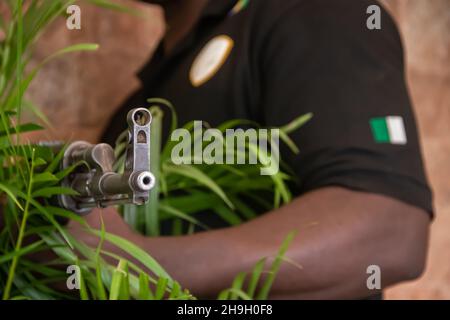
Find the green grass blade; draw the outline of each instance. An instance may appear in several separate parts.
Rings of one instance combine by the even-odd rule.
[[[301,127],[313,118],[313,113],[308,113],[306,114],[301,116],[295,119],[288,124],[284,126],[281,127],[280,130],[287,134],[289,134],[295,131]]]
[[[15,257],[19,257],[30,253],[35,251],[40,247],[41,247],[44,242],[45,241],[40,240],[29,245],[21,248],[20,250],[16,251],[12,251],[8,253],[1,256],[0,257],[0,264],[7,262]]]
[[[165,164],[163,168],[166,173],[171,174],[175,174],[186,177],[192,179],[205,186],[218,195],[230,208],[234,208],[234,206],[220,186],[219,186],[210,178],[204,173],[198,169],[193,166],[185,165],[177,165],[179,166],[169,164]]]
[[[82,44],[78,44],[66,47],[60,50],[48,57],[42,62],[38,68],[40,68],[50,61],[56,58],[66,54],[71,53],[83,51],[94,51],[98,50],[99,46],[98,44],[86,43],[80,43]]]
[[[107,296],[105,288],[103,284],[102,275],[102,271],[101,265],[99,261],[97,261],[96,267],[95,272],[96,270],[96,281],[97,283],[96,292],[100,300],[107,300]]]
[[[56,195],[73,195],[71,196],[80,195],[76,191],[70,188],[64,187],[47,187],[37,190],[32,193],[33,198],[43,197],[44,198],[49,198]]]
[[[283,242],[276,257],[271,266],[269,273],[257,295],[257,300],[267,300],[269,295],[270,290],[277,274],[279,270],[285,254],[289,246],[293,240],[296,235],[296,232],[290,232],[286,238]]]
[[[11,188],[4,184],[0,183],[0,191],[2,191],[7,194],[10,199],[12,199],[17,206],[23,211],[24,210],[20,203],[14,194],[11,190]]]
[[[219,216],[230,225],[234,226],[237,225],[241,224],[243,221],[238,215],[227,207],[223,205],[218,205],[212,209]]]
[[[122,283],[120,297],[121,300],[129,300],[130,298],[130,277],[128,265],[128,261],[127,260],[123,268],[124,272],[124,277]]]
[[[112,300],[119,300],[121,293],[125,276],[125,272],[124,268],[126,267],[127,262],[124,260],[120,260],[116,268],[113,273],[112,281],[110,290],[110,294],[109,299]]]
[[[262,258],[264,259],[259,260],[256,264],[252,271],[249,282],[247,290],[247,295],[252,298],[254,297],[256,291],[257,285],[258,285],[266,262],[266,258]]]
[[[142,300],[153,300],[154,298],[151,292],[150,288],[150,284],[148,275],[142,272],[139,275],[139,299]]]
[[[168,279],[172,279],[171,278],[168,273],[160,266],[158,262],[149,255],[143,250],[131,242],[120,237],[109,233],[105,233],[104,237],[106,241],[108,241],[126,252],[132,256],[145,266],[148,269],[159,277],[164,277]],[[101,235],[100,231],[95,230],[91,230],[92,233],[98,236],[102,236]]]
[[[77,259],[77,265],[79,270],[78,277],[79,284],[80,288],[79,287],[80,299],[83,300],[89,300],[89,296],[86,285],[85,279],[83,274],[83,270],[79,260]]]
[[[218,300],[230,300],[230,298],[231,294],[243,300],[251,300],[251,299],[244,291],[235,289],[234,288],[230,288],[223,291],[219,294]]]
[[[181,294],[181,287],[179,283],[178,282],[174,282],[174,283],[169,296],[169,300],[177,299]]]
[[[189,222],[201,227],[206,230],[209,229],[206,225],[202,223],[193,217],[188,215],[188,214],[183,213],[182,211],[170,206],[166,205],[160,204],[160,210],[173,216]]]
[[[168,279],[166,278],[162,278],[162,277],[158,279],[158,280],[155,291],[155,300],[162,300],[164,297],[167,287]]]
[[[39,173],[34,176],[34,181],[35,183],[48,182],[57,182],[58,180],[58,178],[56,176],[49,172],[41,172],[43,173]]]
[[[244,272],[240,272],[235,278],[232,284],[232,288],[235,291],[231,292],[230,298],[231,300],[235,300],[239,297],[238,296],[237,292],[241,290],[242,288],[247,274]]]

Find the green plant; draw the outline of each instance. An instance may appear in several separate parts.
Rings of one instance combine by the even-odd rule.
[[[171,155],[173,149],[177,143],[170,140],[164,144],[161,142],[162,130],[163,106],[169,110],[172,119],[171,132],[178,128],[177,117],[173,106],[167,101],[160,99],[149,99],[150,110],[153,116],[151,128],[151,171],[156,177],[157,185],[150,193],[150,201],[144,206],[126,206],[121,210],[127,222],[137,230],[147,235],[155,236],[160,234],[160,223],[170,221],[174,235],[192,232],[196,229],[208,229],[208,226],[201,222],[197,217],[206,211],[215,213],[229,225],[236,225],[256,217],[259,211],[269,211],[291,201],[292,196],[287,184],[291,179],[289,174],[281,170],[273,175],[260,175],[260,169],[265,166],[261,164],[244,165],[240,164],[189,164],[177,165],[173,163]],[[306,114],[279,129],[280,139],[295,153],[299,153],[297,148],[288,135],[299,128],[311,118],[312,114]],[[247,125],[258,126],[254,123],[246,120],[235,119],[224,123],[217,128],[222,134],[227,130]],[[116,154],[119,159],[117,166],[123,166],[124,160],[124,151],[126,144],[126,131],[118,139],[116,143]],[[245,150],[240,151],[247,156],[253,152],[260,157],[268,156],[259,151],[258,141],[246,141]],[[184,124],[183,128],[188,130],[194,144],[194,122]],[[224,140],[224,155],[236,151],[228,147]],[[237,132],[235,136],[244,136],[245,132]],[[182,220],[187,227],[182,229]],[[208,145],[207,141],[203,142],[204,146]]]
[[[0,28],[6,36],[0,45],[0,188],[1,208],[5,225],[0,234],[0,293],[4,299],[25,298],[48,299],[70,297],[53,289],[53,285],[67,277],[65,271],[58,268],[57,265],[77,264],[80,268],[82,286],[80,292],[81,298],[106,298],[106,291],[113,298],[120,292],[120,297],[125,297],[121,286],[117,286],[118,280],[114,268],[105,262],[100,253],[107,254],[100,247],[95,250],[87,247],[69,235],[57,220],[61,217],[72,219],[84,223],[83,219],[66,210],[53,206],[49,199],[55,194],[70,194],[74,191],[59,186],[60,180],[72,170],[58,171],[63,151],[56,153],[49,147],[28,144],[21,141],[21,133],[42,129],[39,125],[21,122],[22,108],[29,108],[42,118],[42,114],[23,98],[28,87],[41,68],[53,59],[67,53],[78,51],[91,51],[97,49],[96,44],[79,44],[63,49],[46,59],[34,69],[28,71],[28,64],[33,44],[45,27],[64,12],[66,7],[76,1],[70,0],[7,0],[4,5],[9,18],[0,20]],[[128,251],[153,274],[142,277],[156,284],[161,277],[167,280],[166,290],[179,287],[155,260],[128,241],[104,233],[100,235],[120,247],[126,246]],[[50,249],[58,256],[55,260],[42,264],[29,259],[27,255]],[[130,272],[127,277],[129,284],[128,297],[138,298],[139,294],[139,279]],[[108,1],[88,0],[90,2],[116,9],[121,8],[117,5]],[[188,293],[178,290],[177,296],[191,297]],[[145,273],[133,265],[127,264],[141,274]],[[124,260],[120,260],[118,268],[124,267]],[[28,243],[30,237],[36,240]]]
[[[284,257],[289,246],[295,236],[295,232],[290,232],[282,244],[278,252],[267,273],[267,277],[261,282],[261,278],[263,274],[265,265],[267,261],[267,257],[263,258],[257,262],[252,270],[248,275],[246,272],[240,272],[233,281],[231,288],[223,290],[218,297],[219,300],[226,300],[230,299],[234,300],[238,299],[247,300],[267,300],[269,297],[269,293]],[[247,287],[244,286],[247,279]],[[258,285],[260,285],[260,289],[258,291]]]
[[[34,43],[45,28],[65,10],[75,0],[6,0],[7,17],[0,17],[0,28],[6,36],[0,45],[0,217],[5,225],[0,230],[0,293],[3,299],[47,299],[78,298],[56,290],[54,285],[66,281],[67,275],[60,265],[75,265],[79,267],[80,299],[194,299],[188,290],[182,289],[150,255],[128,241],[105,231],[104,226],[101,231],[90,230],[101,239],[97,248],[90,248],[70,235],[60,223],[60,219],[72,219],[86,225],[84,219],[73,213],[53,205],[51,198],[59,194],[74,194],[73,190],[61,187],[59,182],[75,168],[59,171],[59,164],[65,148],[58,151],[49,146],[30,144],[22,141],[21,135],[26,132],[39,130],[43,127],[34,123],[22,123],[22,114],[25,109],[32,112],[46,124],[45,116],[30,102],[25,100],[24,96],[30,84],[42,67],[53,59],[74,51],[92,51],[98,49],[96,44],[78,44],[61,50],[46,59],[34,69],[29,70],[28,64]],[[150,203],[143,207],[127,206],[123,208],[124,218],[136,229],[148,235],[158,235],[160,222],[170,220],[173,226],[173,234],[181,234],[183,222],[187,222],[189,226],[187,232],[192,232],[195,226],[205,228],[195,216],[206,209],[214,211],[230,224],[237,224],[254,217],[257,213],[244,202],[250,198],[267,210],[288,202],[291,197],[285,181],[290,178],[283,172],[271,177],[262,177],[257,174],[258,167],[217,165],[213,166],[175,166],[170,163],[170,151],[173,146],[169,141],[161,151],[161,126],[162,110],[154,105],[171,105],[159,100],[150,100],[154,120],[152,130],[152,169],[158,180],[158,187],[152,190]],[[292,234],[283,245],[258,295],[255,290],[265,262],[258,262],[251,274],[251,285],[245,295],[241,292],[244,275],[239,275],[232,288],[221,294],[220,298],[266,298]],[[146,269],[103,249],[103,241],[108,241],[127,252]],[[310,114],[298,119],[281,130],[281,138],[296,152],[295,146],[286,135],[309,119]],[[55,254],[55,258],[44,263],[34,261],[29,255],[49,250]],[[84,0],[108,8],[131,11],[107,0]],[[254,190],[273,195],[273,202],[267,202],[265,198],[253,195]],[[224,124],[219,129],[223,130],[242,124],[242,120],[235,120]],[[115,267],[104,260],[106,256],[119,261]],[[246,182],[238,188],[233,182],[236,178]],[[123,147],[119,140],[117,150],[118,156],[122,153]],[[178,127],[174,111],[172,130]],[[247,148],[256,148],[249,144]]]

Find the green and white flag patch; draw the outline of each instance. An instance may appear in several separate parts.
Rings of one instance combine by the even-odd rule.
[[[370,124],[372,132],[374,139],[377,143],[387,143],[399,145],[403,145],[407,143],[407,138],[403,118],[400,116],[389,116],[385,117],[379,117],[370,119]]]

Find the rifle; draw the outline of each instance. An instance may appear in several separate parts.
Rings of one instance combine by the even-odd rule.
[[[150,190],[155,186],[155,176],[149,171],[150,165],[150,125],[152,120],[151,113],[145,108],[131,109],[127,116],[128,130],[128,141],[125,153],[124,173],[116,173],[113,168],[117,160],[113,148],[108,144],[102,143],[94,145],[84,141],[78,141],[71,143],[66,149],[61,164],[61,169],[64,170],[80,163],[84,163],[86,165],[79,165],[67,176],[62,181],[62,186],[71,188],[76,191],[79,195],[58,195],[58,204],[62,207],[82,215],[88,214],[96,207],[103,208],[114,205],[127,204],[144,205],[148,200]]]

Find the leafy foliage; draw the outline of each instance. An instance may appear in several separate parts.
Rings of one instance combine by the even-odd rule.
[[[0,18],[0,30],[7,36],[0,43],[0,217],[5,226],[0,231],[0,293],[3,299],[124,299],[196,299],[184,289],[146,252],[127,240],[106,232],[103,226],[101,231],[91,230],[100,240],[98,248],[91,248],[74,238],[60,223],[61,219],[75,220],[89,228],[80,216],[54,205],[52,198],[59,194],[74,194],[73,190],[61,187],[59,182],[76,167],[58,171],[64,148],[26,143],[21,138],[22,133],[44,129],[38,124],[21,122],[23,109],[27,108],[47,124],[45,117],[31,102],[24,100],[24,94],[40,70],[54,59],[68,53],[97,50],[96,44],[77,44],[56,52],[33,69],[28,65],[34,44],[43,30],[76,0],[6,0],[7,15]],[[174,235],[192,232],[197,228],[209,228],[196,217],[206,210],[213,211],[232,226],[255,217],[257,212],[247,202],[257,203],[267,211],[290,201],[291,195],[286,184],[290,177],[283,171],[272,177],[261,177],[257,166],[205,165],[175,166],[169,159],[174,143],[168,142],[162,149],[161,130],[162,109],[155,105],[167,105],[172,111],[172,130],[178,127],[173,107],[165,101],[154,99],[149,101],[153,117],[152,134],[151,171],[157,176],[158,186],[152,190],[149,203],[143,207],[126,206],[122,209],[125,220],[138,230],[150,236],[160,234],[160,223],[170,221]],[[269,273],[258,290],[266,259],[259,261],[251,273],[247,290],[243,289],[246,273],[238,274],[231,288],[222,292],[219,298],[265,299],[293,235],[289,235],[271,266]],[[80,288],[78,298],[57,290],[57,285],[67,280],[67,275],[60,265],[77,265],[80,271],[79,278]],[[287,135],[311,118],[307,115],[282,128],[281,138],[294,152],[298,151]],[[129,253],[145,269],[103,248],[105,240]],[[108,0],[83,0],[110,9],[134,12]],[[37,263],[29,255],[50,250],[57,256],[53,260]],[[219,129],[223,131],[247,122],[236,120],[223,124]],[[116,153],[123,154],[122,136],[118,141]],[[110,265],[109,259],[117,260],[117,265]],[[246,148],[255,150],[256,146],[248,144]],[[185,128],[192,130],[192,124],[186,124]],[[269,194],[273,201],[261,194]]]
[[[150,200],[145,206],[125,206],[122,210],[126,221],[137,230],[147,235],[155,236],[160,234],[160,225],[169,221],[172,226],[173,234],[184,234],[192,232],[197,229],[204,230],[209,228],[200,219],[203,212],[213,212],[230,225],[236,225],[249,220],[257,216],[258,206],[260,211],[269,211],[291,201],[292,197],[287,184],[291,179],[289,175],[281,170],[274,175],[266,176],[260,174],[260,170],[265,165],[219,164],[174,164],[171,155],[176,143],[169,139],[164,145],[161,140],[162,134],[162,119],[164,114],[161,108],[165,107],[170,111],[172,122],[171,127],[173,132],[178,127],[177,118],[173,106],[167,101],[160,99],[149,99],[150,110],[153,116],[151,128],[151,171],[156,177],[157,185],[150,193]],[[311,118],[311,114],[306,114],[280,129],[280,137],[288,146],[294,145],[288,136],[290,132],[296,130]],[[123,166],[127,134],[123,133],[116,142],[116,153],[119,157],[118,167]],[[248,124],[248,120],[233,120],[219,126],[220,133]],[[248,156],[252,152],[260,153],[258,142],[246,141],[245,150],[240,151]],[[194,142],[194,123],[187,123],[182,127],[190,132],[192,144]],[[231,153],[235,153],[234,149],[228,148],[224,139],[224,159]],[[188,225],[183,231],[181,221]],[[236,137],[246,133],[237,131]],[[296,148],[291,148],[292,152],[299,152]],[[208,142],[203,142],[203,147],[207,146]]]
[[[50,199],[57,194],[73,194],[72,190],[60,187],[59,182],[75,168],[58,172],[59,165],[64,149],[56,153],[50,146],[32,145],[21,141],[21,133],[43,129],[39,126],[31,123],[21,124],[22,109],[33,105],[23,100],[24,95],[30,84],[42,67],[54,59],[68,53],[96,50],[98,46],[94,44],[79,44],[60,50],[43,61],[29,72],[28,64],[33,45],[43,29],[64,12],[67,7],[76,1],[70,0],[6,0],[6,6],[8,19],[1,18],[0,28],[6,36],[0,44],[0,189],[1,208],[5,225],[0,231],[0,293],[4,299],[39,299],[72,298],[53,289],[55,284],[65,280],[67,275],[58,265],[78,265],[81,270],[81,281],[80,298],[106,298],[108,291],[111,298],[137,298],[139,294],[139,279],[130,271],[125,278],[130,284],[128,293],[124,292],[125,284],[118,287],[117,272],[126,266],[132,268],[130,264],[118,257],[119,264],[116,269],[103,260],[101,254],[109,254],[102,251],[100,247],[96,250],[89,248],[72,237],[58,222],[61,218],[75,220],[84,223],[83,219],[71,212],[54,206]],[[167,283],[165,290],[170,291],[174,282],[166,272],[146,253],[142,253],[138,247],[106,233],[99,235],[120,246],[125,244],[129,252],[148,268],[153,275],[145,274],[148,281],[156,283],[163,276]],[[43,251],[50,249],[58,256],[55,260],[40,264],[29,259],[29,254]],[[85,0],[96,4],[115,9],[122,9],[117,4],[104,0]],[[33,107],[32,111],[42,118],[42,114]],[[180,295],[191,296],[179,290]]]
[[[281,246],[277,255],[271,265],[266,278],[261,282],[262,277],[267,258],[263,258],[257,262],[249,275],[244,272],[239,273],[234,280],[231,288],[222,291],[217,298],[220,300],[236,299],[251,300],[264,300],[268,299],[270,290],[289,246],[295,236],[295,232],[291,232],[286,238]],[[248,281],[247,289],[244,291],[244,284],[247,279]],[[259,290],[257,290],[258,285],[260,285]]]

